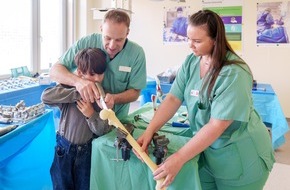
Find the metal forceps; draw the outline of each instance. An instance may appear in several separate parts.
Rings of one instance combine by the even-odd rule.
[[[97,87],[100,94],[100,102],[103,108],[104,109],[108,109],[108,108],[105,102],[105,93],[102,86],[99,82],[95,82],[96,87]]]

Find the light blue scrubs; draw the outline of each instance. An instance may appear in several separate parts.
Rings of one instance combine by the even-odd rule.
[[[122,51],[118,53],[114,59],[110,60],[108,53],[107,56],[107,68],[105,72],[105,76],[102,84],[105,90],[106,91],[113,94],[124,92],[125,90],[132,89],[142,89],[146,87],[146,64],[145,53],[141,47],[128,39]],[[75,55],[79,50],[84,49],[89,47],[94,48],[100,48],[106,53],[103,47],[101,34],[92,34],[82,38],[75,43],[59,60],[69,71],[74,72],[77,67],[76,66],[74,60]],[[114,110],[118,118],[121,119],[128,115],[129,109],[129,104],[117,104],[114,106]]]
[[[252,91],[252,77],[248,67],[244,64],[233,64],[223,67],[216,81],[212,91],[210,97],[207,96],[208,81],[209,75],[201,79],[200,76],[200,58],[190,54],[187,58],[178,73],[170,91],[171,94],[178,98],[181,102],[185,101],[187,106],[190,125],[193,132],[193,136],[212,118],[223,120],[233,120],[233,122],[223,134],[208,148],[201,154],[200,165],[200,176],[203,189],[230,189],[234,187],[234,189],[262,189],[269,173],[273,166],[274,160],[273,150],[269,134],[258,113],[254,110],[251,89]],[[239,59],[233,54],[228,51],[227,60],[234,60]]]

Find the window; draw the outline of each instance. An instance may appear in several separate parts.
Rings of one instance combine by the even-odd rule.
[[[41,70],[45,70],[49,68],[49,66],[57,61],[58,57],[60,57],[62,52],[62,38],[63,30],[62,26],[64,25],[63,22],[62,9],[61,5],[60,0],[41,0],[40,7],[40,26],[41,26],[40,30],[41,38],[40,42],[41,46],[40,63],[41,61],[40,68]]]
[[[0,71],[0,75],[9,74],[11,73],[10,69],[13,68],[22,66],[27,65],[30,71],[32,68],[31,62],[32,46],[32,12],[32,4],[30,0],[14,0],[12,1],[5,1],[5,3],[1,3],[0,10],[0,20],[1,18],[0,27],[0,52],[1,58]]]
[[[0,72],[1,79],[2,78],[11,76],[11,69],[18,67],[27,66],[32,73],[40,72],[49,68],[50,63],[54,63],[63,52],[64,39],[63,34],[66,26],[63,15],[64,10],[63,1],[57,0],[15,0],[11,1],[6,1],[0,5],[0,53],[1,57]]]

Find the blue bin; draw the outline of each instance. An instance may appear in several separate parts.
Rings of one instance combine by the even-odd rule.
[[[171,89],[172,83],[160,83],[161,89],[163,94],[165,94],[169,93],[170,89]]]
[[[147,77],[147,83],[146,88],[141,90],[140,105],[141,106],[148,102],[151,102],[151,96],[152,94],[156,94],[156,81],[155,79],[151,77]]]

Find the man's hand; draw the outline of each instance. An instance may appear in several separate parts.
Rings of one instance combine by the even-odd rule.
[[[104,99],[105,103],[106,104],[108,109],[113,109],[115,103],[114,100],[114,96],[111,94],[108,93],[106,94]],[[104,109],[101,103],[100,104],[100,99],[96,101],[99,107],[103,109]]]
[[[78,82],[77,82],[75,86],[77,90],[80,94],[83,100],[87,102],[91,102],[92,103],[100,99],[100,96],[97,88],[94,82],[88,80],[82,79]]]

